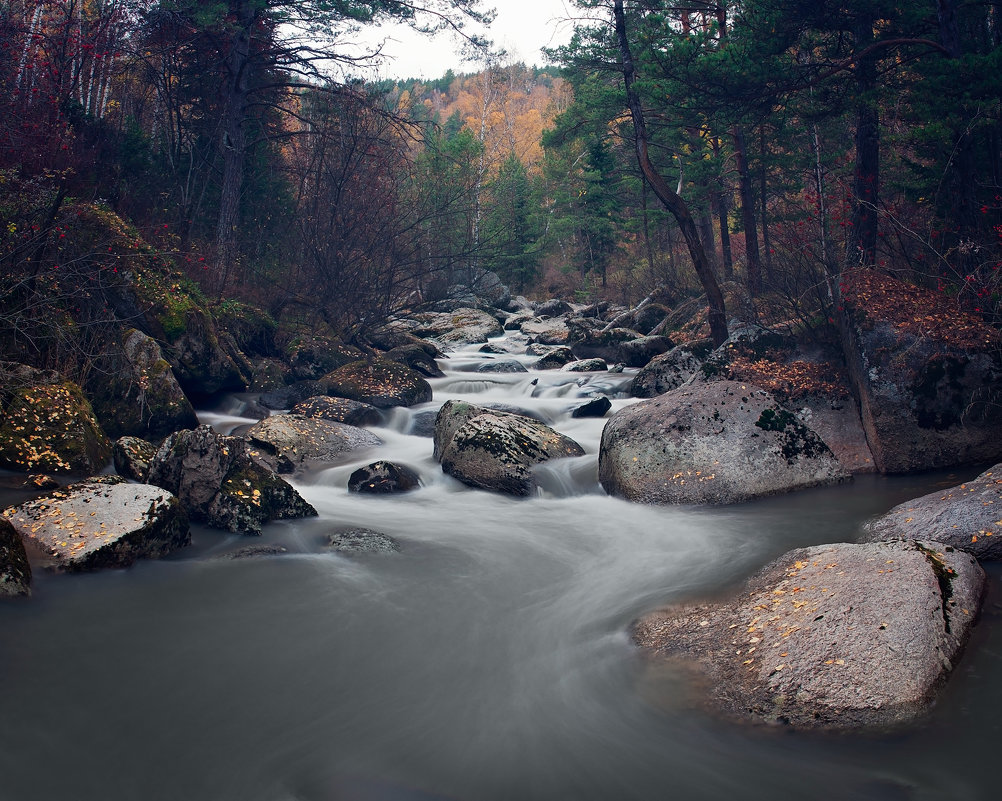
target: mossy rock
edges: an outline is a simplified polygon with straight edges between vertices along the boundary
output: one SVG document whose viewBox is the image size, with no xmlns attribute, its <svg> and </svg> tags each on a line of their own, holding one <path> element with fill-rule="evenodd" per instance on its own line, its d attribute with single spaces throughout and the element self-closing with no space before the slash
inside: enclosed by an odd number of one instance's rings
<svg viewBox="0 0 1002 801">
<path fill-rule="evenodd" d="M 231 335 L 242 352 L 250 356 L 270 357 L 278 355 L 278 349 L 276 345 L 277 323 L 266 311 L 251 305 L 232 300 L 227 300 L 212 309 L 218 325 Z"/>
<path fill-rule="evenodd" d="M 417 372 L 397 362 L 381 359 L 370 361 L 357 361 L 339 368 L 325 376 L 320 382 L 325 388 L 326 394 L 356 400 L 379 408 L 408 407 L 432 400 L 432 390 L 430 384 Z"/>
<path fill-rule="evenodd" d="M 67 474 L 88 474 L 100 472 L 108 463 L 112 450 L 111 443 L 99 424 L 88 401 L 75 383 L 61 380 L 56 374 L 18 365 L 0 365 L 0 402 L 0 467 L 25 472 L 47 472 Z"/>
</svg>

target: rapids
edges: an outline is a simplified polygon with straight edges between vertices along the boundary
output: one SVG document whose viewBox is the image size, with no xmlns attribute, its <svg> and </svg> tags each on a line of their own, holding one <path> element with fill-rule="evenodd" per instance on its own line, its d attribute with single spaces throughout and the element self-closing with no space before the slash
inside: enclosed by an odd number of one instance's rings
<svg viewBox="0 0 1002 801">
<path fill-rule="evenodd" d="M 724 593 L 757 568 L 793 547 L 854 539 L 861 521 L 911 497 L 973 477 L 978 469 L 898 478 L 862 476 L 850 484 L 720 508 L 653 508 L 609 498 L 597 483 L 597 450 L 604 420 L 570 418 L 570 410 L 598 393 L 613 397 L 613 411 L 634 401 L 625 396 L 631 374 L 546 372 L 499 374 L 474 372 L 485 359 L 532 357 L 484 355 L 471 346 L 440 362 L 448 375 L 432 381 L 435 401 L 417 408 L 393 410 L 376 430 L 384 446 L 292 479 L 320 518 L 269 524 L 260 541 L 194 526 L 194 545 L 171 558 L 98 574 L 59 576 L 36 572 L 32 599 L 0 604 L 0 801 L 286 801 L 455 799 L 459 801 L 729 799 L 985 799 L 997 797 L 996 754 L 1002 723 L 1002 635 L 998 602 L 1001 570 L 990 566 L 992 591 L 973 641 L 929 719 L 908 731 L 884 736 L 819 736 L 723 723 L 699 708 L 697 684 L 677 671 L 647 667 L 626 635 L 630 620 L 659 604 Z M 579 442 L 588 454 L 541 467 L 539 495 L 522 501 L 467 488 L 440 472 L 428 433 L 435 409 L 451 397 L 528 411 Z M 346 492 L 351 471 L 377 458 L 401 462 L 419 471 L 424 486 L 408 495 L 367 497 Z M 340 526 L 365 526 L 396 538 L 401 552 L 344 556 L 323 548 L 327 533 Z M 225 433 L 248 423 L 237 397 L 199 415 Z M 244 545 L 283 544 L 284 556 L 221 559 Z"/>
</svg>

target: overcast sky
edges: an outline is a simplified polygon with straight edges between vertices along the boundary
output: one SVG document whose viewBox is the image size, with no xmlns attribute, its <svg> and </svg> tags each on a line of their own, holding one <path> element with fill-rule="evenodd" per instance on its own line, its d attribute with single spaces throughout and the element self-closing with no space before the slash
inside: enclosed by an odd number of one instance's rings
<svg viewBox="0 0 1002 801">
<path fill-rule="evenodd" d="M 510 53 L 510 61 L 542 65 L 546 62 L 539 48 L 556 46 L 569 41 L 572 30 L 567 18 L 573 15 L 575 9 L 565 0 L 486 0 L 483 5 L 497 8 L 497 16 L 487 35 Z M 433 38 L 416 34 L 405 26 L 387 26 L 376 32 L 367 32 L 364 41 L 370 45 L 384 40 L 383 51 L 387 57 L 376 72 L 377 77 L 434 79 L 442 76 L 450 68 L 457 72 L 475 72 L 483 67 L 462 61 L 458 44 L 451 35 L 441 34 Z"/>
</svg>

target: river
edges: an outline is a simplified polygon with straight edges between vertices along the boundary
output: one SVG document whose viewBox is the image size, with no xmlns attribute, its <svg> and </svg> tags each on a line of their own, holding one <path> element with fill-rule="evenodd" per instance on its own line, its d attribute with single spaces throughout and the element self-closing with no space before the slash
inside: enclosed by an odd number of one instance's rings
<svg viewBox="0 0 1002 801">
<path fill-rule="evenodd" d="M 727 723 L 705 713 L 685 678 L 647 666 L 626 636 L 631 619 L 660 604 L 724 593 L 760 566 L 793 547 L 854 539 L 860 522 L 908 498 L 971 478 L 978 469 L 904 477 L 860 476 L 853 483 L 722 508 L 653 508 L 609 498 L 597 483 L 597 451 L 603 420 L 572 419 L 568 412 L 594 392 L 621 393 L 630 375 L 545 372 L 481 375 L 472 369 L 493 357 L 469 347 L 440 362 L 448 375 L 433 381 L 434 403 L 390 413 L 377 432 L 386 445 L 334 466 L 296 476 L 293 483 L 320 512 L 319 519 L 271 523 L 260 540 L 193 526 L 193 546 L 169 558 L 96 574 L 52 575 L 37 571 L 31 600 L 0 604 L 0 801 L 418 801 L 425 798 L 464 801 L 739 799 L 978 800 L 997 797 L 997 750 L 1002 722 L 1002 633 L 998 568 L 990 568 L 992 591 L 972 644 L 928 720 L 891 736 L 822 736 Z M 543 469 L 540 495 L 522 501 L 467 488 L 440 472 L 428 437 L 409 433 L 447 398 L 510 404 L 534 413 L 582 444 L 588 455 Z M 420 472 L 424 486 L 400 497 L 348 495 L 346 478 L 355 468 L 379 458 L 406 463 Z M 342 555 L 325 549 L 326 535 L 343 525 L 373 528 L 398 540 L 400 552 Z M 199 415 L 224 432 L 246 423 L 236 401 Z M 242 559 L 221 558 L 243 546 L 281 543 L 288 554 Z M 617 396 L 614 409 L 634 401 Z"/>
</svg>

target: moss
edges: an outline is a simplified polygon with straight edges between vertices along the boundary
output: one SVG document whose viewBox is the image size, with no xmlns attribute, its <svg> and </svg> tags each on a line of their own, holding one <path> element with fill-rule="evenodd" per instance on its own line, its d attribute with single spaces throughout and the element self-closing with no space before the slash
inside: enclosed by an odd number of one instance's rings
<svg viewBox="0 0 1002 801">
<path fill-rule="evenodd" d="M 780 446 L 782 454 L 790 465 L 799 457 L 815 458 L 830 452 L 820 437 L 796 418 L 793 413 L 783 409 L 765 408 L 755 424 L 761 430 L 781 433 Z"/>
</svg>

